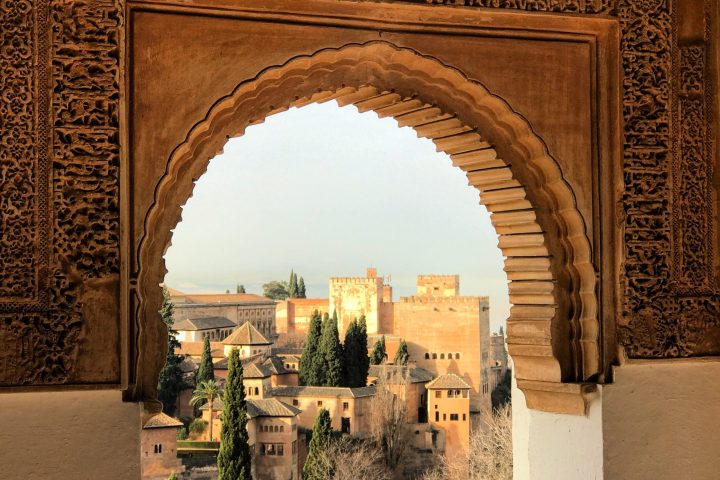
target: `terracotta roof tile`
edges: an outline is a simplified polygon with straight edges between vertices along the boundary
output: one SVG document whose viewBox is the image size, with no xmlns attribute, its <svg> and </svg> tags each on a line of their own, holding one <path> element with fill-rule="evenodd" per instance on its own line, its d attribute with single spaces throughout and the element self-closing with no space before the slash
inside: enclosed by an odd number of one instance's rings
<svg viewBox="0 0 720 480">
<path fill-rule="evenodd" d="M 400 383 L 403 375 L 408 378 L 409 383 L 423 383 L 430 382 L 435 377 L 432 373 L 420 367 L 414 366 L 379 365 L 370 365 L 369 376 L 379 378 L 384 370 L 388 383 Z"/>
<path fill-rule="evenodd" d="M 163 413 L 159 413 L 148 420 L 146 422 L 143 426 L 143 429 L 158 428 L 176 428 L 184 425 L 179 421 Z"/>
<path fill-rule="evenodd" d="M 225 339 L 222 343 L 225 345 L 270 345 L 271 343 L 253 326 L 248 322 L 246 322 Z"/>
<path fill-rule="evenodd" d="M 375 394 L 376 390 L 375 386 L 360 387 L 356 388 L 338 387 L 325 387 L 303 386 L 280 386 L 272 389 L 271 393 L 273 396 L 294 397 L 301 397 L 305 396 L 314 397 L 328 397 L 351 398 L 357 398 L 371 396 Z"/>
<path fill-rule="evenodd" d="M 184 297 L 186 303 L 195 303 L 199 304 L 212 303 L 217 303 L 221 304 L 226 303 L 250 303 L 273 304 L 276 302 L 272 299 L 254 294 L 214 293 L 184 293 L 177 296 Z"/>
<path fill-rule="evenodd" d="M 426 385 L 427 389 L 435 388 L 436 389 L 471 389 L 470 385 L 468 384 L 461 378 L 455 374 L 445 374 L 438 377 Z"/>
<path fill-rule="evenodd" d="M 177 351 L 176 349 L 176 354 L 181 355 L 187 355 L 199 357 L 202 355 L 203 349 L 203 342 L 181 342 L 181 346 Z M 222 343 L 218 342 L 210 342 L 211 350 L 211 356 L 214 358 L 219 358 L 224 356 Z"/>
<path fill-rule="evenodd" d="M 173 329 L 177 331 L 188 331 L 211 330 L 223 328 L 232 328 L 236 327 L 236 324 L 227 318 L 218 316 L 211 316 L 207 317 L 201 317 L 185 319 L 173 324 Z"/>
<path fill-rule="evenodd" d="M 302 412 L 299 409 L 273 398 L 268 399 L 251 399 L 247 400 L 247 411 L 250 418 L 259 417 L 293 417 Z"/>
</svg>

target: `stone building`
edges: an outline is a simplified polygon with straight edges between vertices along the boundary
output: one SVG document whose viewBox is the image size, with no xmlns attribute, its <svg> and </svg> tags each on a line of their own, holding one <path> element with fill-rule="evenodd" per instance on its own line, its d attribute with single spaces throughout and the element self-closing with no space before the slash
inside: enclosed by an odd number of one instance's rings
<svg viewBox="0 0 720 480">
<path fill-rule="evenodd" d="M 306 298 L 290 298 L 283 301 L 278 301 L 276 307 L 275 319 L 276 325 L 276 330 L 278 334 L 288 333 L 305 334 L 307 333 L 312 315 L 317 310 L 321 315 L 325 313 L 331 314 L 328 299 Z"/>
<path fill-rule="evenodd" d="M 224 354 L 227 358 L 230 354 L 231 350 L 235 349 L 239 350 L 240 358 L 246 358 L 255 355 L 262 355 L 269 352 L 271 344 L 272 343 L 249 322 L 246 322 L 239 327 L 230 335 L 222 341 Z"/>
<path fill-rule="evenodd" d="M 407 407 L 408 415 L 408 423 L 427 423 L 427 393 L 426 384 L 434 378 L 433 374 L 423 368 L 412 365 L 406 366 L 384 365 L 370 365 L 368 380 L 369 385 L 376 384 L 384 376 L 384 383 L 392 393 L 403 399 Z"/>
<path fill-rule="evenodd" d="M 299 443 L 304 441 L 304 437 L 298 438 L 298 416 L 300 412 L 297 408 L 273 398 L 267 399 L 253 399 L 247 401 L 249 442 L 252 451 L 253 469 L 253 478 L 259 480 L 298 479 L 301 468 L 299 464 Z"/>
<path fill-rule="evenodd" d="M 186 294 L 173 289 L 169 289 L 174 309 L 173 316 L 176 324 L 184 325 L 183 320 L 202 318 L 223 318 L 232 322 L 236 327 L 248 322 L 250 323 L 265 336 L 272 339 L 276 335 L 275 320 L 275 309 L 276 305 L 274 300 L 254 294 L 210 294 L 206 293 L 196 294 Z"/>
<path fill-rule="evenodd" d="M 330 299 L 329 304 L 331 311 L 337 312 L 341 337 L 352 319 L 365 315 L 371 342 L 384 334 L 390 361 L 394 358 L 394 353 L 401 339 L 406 341 L 411 361 L 436 376 L 451 372 L 461 376 L 472 388 L 471 409 L 476 413 L 490 407 L 491 382 L 490 375 L 491 362 L 489 320 L 489 301 L 488 297 L 460 296 L 460 280 L 458 275 L 421 275 L 417 277 L 417 296 L 402 297 L 395 303 L 392 297 L 392 287 L 385 283 L 374 268 L 369 268 L 365 277 L 333 278 L 329 280 Z M 291 317 L 287 325 L 293 324 Z"/>
<path fill-rule="evenodd" d="M 471 387 L 461 378 L 454 374 L 443 374 L 425 385 L 428 392 L 427 414 L 430 425 L 442 430 L 444 434 L 444 452 L 449 457 L 466 454 L 468 450 L 471 426 L 471 410 L 470 393 Z"/>
<path fill-rule="evenodd" d="M 141 448 L 141 467 L 143 480 L 165 480 L 173 473 L 181 475 L 185 468 L 177 456 L 177 431 L 183 424 L 163 413 L 160 413 L 149 418 L 142 427 L 140 444 Z"/>
<path fill-rule="evenodd" d="M 298 417 L 298 425 L 307 429 L 312 429 L 316 417 L 320 409 L 325 409 L 329 411 L 331 417 L 333 429 L 344 433 L 363 435 L 369 432 L 372 412 L 372 398 L 375 392 L 375 386 L 353 388 L 335 387 L 283 386 L 271 390 L 271 396 L 297 408 L 301 411 Z"/>
<path fill-rule="evenodd" d="M 188 7 L 175 1 L 5 1 L 0 9 L 0 342 L 0 439 L 5 477 L 29 479 L 113 478 L 123 480 L 139 478 L 141 422 L 156 413 L 157 377 L 165 361 L 166 331 L 158 312 L 162 304 L 163 258 L 195 182 L 229 139 L 278 111 L 327 100 L 392 118 L 434 142 L 477 191 L 491 215 L 508 278 L 511 307 L 506 339 L 513 366 L 514 478 L 666 480 L 684 478 L 715 480 L 720 467 L 716 446 L 720 443 L 720 250 L 718 209 L 720 52 L 719 0 L 454 0 L 304 1 L 207 0 Z"/>
<path fill-rule="evenodd" d="M 173 324 L 173 328 L 177 333 L 177 339 L 181 342 L 203 342 L 204 337 L 208 336 L 212 342 L 218 342 L 223 340 L 233 332 L 238 327 L 235 323 L 224 317 L 197 317 L 186 319 Z"/>
</svg>

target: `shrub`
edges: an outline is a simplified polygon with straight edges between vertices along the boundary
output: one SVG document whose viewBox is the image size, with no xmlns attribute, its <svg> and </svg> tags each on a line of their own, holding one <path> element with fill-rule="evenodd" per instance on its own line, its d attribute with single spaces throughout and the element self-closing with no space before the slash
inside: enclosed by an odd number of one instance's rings
<svg viewBox="0 0 720 480">
<path fill-rule="evenodd" d="M 176 440 L 186 440 L 188 436 L 188 435 L 186 427 L 183 426 L 178 429 L 176 438 L 178 439 Z"/>
<path fill-rule="evenodd" d="M 189 425 L 188 430 L 191 434 L 198 434 L 203 433 L 207 426 L 208 426 L 208 422 L 202 419 L 198 418 L 192 421 Z"/>
</svg>

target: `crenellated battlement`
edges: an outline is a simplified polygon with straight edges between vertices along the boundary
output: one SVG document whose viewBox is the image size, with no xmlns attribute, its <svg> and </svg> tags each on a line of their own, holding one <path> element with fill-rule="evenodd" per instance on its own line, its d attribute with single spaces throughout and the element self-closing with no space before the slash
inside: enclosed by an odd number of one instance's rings
<svg viewBox="0 0 720 480">
<path fill-rule="evenodd" d="M 489 296 L 412 296 L 407 297 L 400 297 L 399 303 L 431 304 L 469 304 L 477 302 L 489 302 Z"/>
<path fill-rule="evenodd" d="M 332 277 L 329 279 L 330 283 L 341 284 L 367 284 L 374 285 L 378 283 L 379 278 L 357 277 Z"/>
</svg>

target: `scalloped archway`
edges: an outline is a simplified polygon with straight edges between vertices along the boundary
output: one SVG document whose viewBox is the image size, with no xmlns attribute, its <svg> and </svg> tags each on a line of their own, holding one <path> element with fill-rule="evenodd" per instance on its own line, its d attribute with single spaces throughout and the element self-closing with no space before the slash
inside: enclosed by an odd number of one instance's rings
<svg viewBox="0 0 720 480">
<path fill-rule="evenodd" d="M 145 234 L 140 243 L 139 256 L 137 331 L 137 382 L 129 394 L 135 398 L 153 398 L 162 357 L 149 353 L 164 344 L 164 327 L 157 314 L 162 300 L 158 286 L 166 273 L 161 259 L 170 243 L 171 231 L 181 219 L 181 208 L 191 195 L 194 183 L 230 137 L 242 135 L 247 127 L 290 107 L 336 99 L 341 106 L 353 104 L 361 111 L 373 110 L 382 117 L 393 116 L 400 126 L 412 126 L 419 136 L 432 139 L 439 150 L 449 154 L 454 164 L 466 172 L 470 184 L 479 189 L 481 202 L 489 209 L 499 240 L 509 281 L 511 312 L 508 322 L 508 342 L 519 384 L 531 408 L 581 414 L 586 410 L 585 392 L 593 387 L 583 382 L 593 378 L 600 370 L 596 281 L 586 229 L 575 203 L 575 198 L 558 165 L 525 119 L 482 85 L 436 59 L 383 41 L 354 44 L 289 59 L 285 64 L 267 68 L 256 77 L 238 84 L 235 90 L 215 103 L 203 121 L 193 127 L 167 160 L 166 171 L 155 190 L 154 201 L 145 219 Z"/>
</svg>

